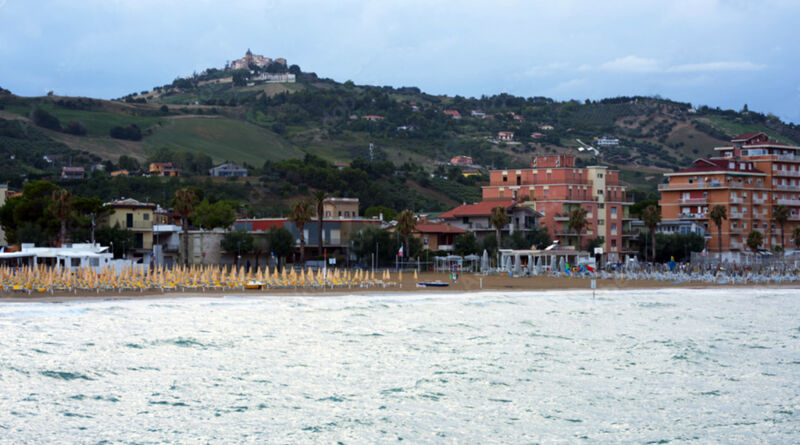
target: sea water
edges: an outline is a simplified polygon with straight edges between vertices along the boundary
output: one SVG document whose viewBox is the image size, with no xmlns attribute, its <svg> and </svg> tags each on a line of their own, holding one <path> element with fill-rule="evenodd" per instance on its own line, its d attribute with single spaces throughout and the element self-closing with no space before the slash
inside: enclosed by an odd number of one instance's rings
<svg viewBox="0 0 800 445">
<path fill-rule="evenodd" d="M 800 290 L 739 288 L 704 290 L 683 289 L 612 291 L 580 291 L 444 294 L 400 294 L 363 296 L 129 300 L 97 302 L 0 304 L 0 443 L 500 443 L 603 442 L 668 443 L 798 443 L 800 431 Z"/>
</svg>

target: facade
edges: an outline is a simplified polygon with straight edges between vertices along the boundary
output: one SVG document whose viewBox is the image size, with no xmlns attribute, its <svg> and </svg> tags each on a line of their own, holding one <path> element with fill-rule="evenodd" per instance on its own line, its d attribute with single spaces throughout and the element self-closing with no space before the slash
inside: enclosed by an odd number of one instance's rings
<svg viewBox="0 0 800 445">
<path fill-rule="evenodd" d="M 485 200 L 479 203 L 462 205 L 442 214 L 437 218 L 449 225 L 475 234 L 478 239 L 494 234 L 495 230 L 490 221 L 492 209 L 499 206 L 505 208 L 510 220 L 508 224 L 500 230 L 502 234 L 511 234 L 515 231 L 530 231 L 536 227 L 541 216 L 533 207 L 531 203 L 512 200 Z"/>
<path fill-rule="evenodd" d="M 61 176 L 60 174 L 61 179 L 84 179 L 85 171 L 83 167 L 76 167 L 64 166 L 61 170 Z"/>
<path fill-rule="evenodd" d="M 756 132 L 743 134 L 733 139 L 730 146 L 714 148 L 720 155 L 714 158 L 698 160 L 689 168 L 665 175 L 670 183 L 659 186 L 661 193 L 662 221 L 692 220 L 702 224 L 710 239 L 707 245 L 711 253 L 719 250 L 719 229 L 710 219 L 709 211 L 717 204 L 726 207 L 727 219 L 722 221 L 721 229 L 722 251 L 747 251 L 746 238 L 753 229 L 761 232 L 764 238 L 763 248 L 769 249 L 781 245 L 787 247 L 791 246 L 791 234 L 800 224 L 800 147 L 769 141 L 767 134 Z M 773 212 L 776 205 L 783 205 L 789 209 L 789 218 L 784 227 L 784 237 L 782 241 L 780 229 L 774 221 Z"/>
<path fill-rule="evenodd" d="M 531 161 L 532 169 L 504 170 L 494 170 L 490 172 L 490 184 L 483 187 L 483 201 L 524 200 L 542 215 L 540 224 L 546 227 L 551 237 L 560 241 L 561 245 L 578 245 L 578 235 L 568 228 L 569 214 L 575 209 L 581 207 L 587 210 L 587 228 L 581 235 L 581 247 L 585 246 L 587 240 L 601 236 L 604 240 L 602 246 L 607 254 L 606 261 L 616 262 L 624 259 L 624 255 L 635 254 L 636 249 L 633 243 L 635 235 L 630 226 L 631 220 L 629 209 L 632 202 L 627 198 L 626 187 L 619 184 L 619 172 L 602 166 L 576 168 L 574 155 L 535 156 Z"/>
<path fill-rule="evenodd" d="M 452 251 L 454 247 L 455 238 L 460 235 L 467 232 L 467 230 L 444 223 L 438 223 L 420 222 L 415 225 L 415 230 L 411 235 L 422 240 L 423 248 L 427 250 L 433 250 Z"/>
<path fill-rule="evenodd" d="M 500 141 L 513 141 L 514 139 L 514 133 L 510 131 L 500 131 L 499 133 L 498 131 L 497 139 Z"/>
<path fill-rule="evenodd" d="M 123 249 L 127 254 L 130 253 L 135 259 L 142 259 L 145 264 L 149 262 L 153 247 L 153 236 L 154 214 L 157 207 L 155 204 L 140 202 L 134 199 L 123 199 L 106 203 L 105 205 L 112 209 L 112 213 L 107 217 L 103 223 L 110 227 L 118 226 L 121 228 L 132 231 L 134 235 L 134 241 L 132 246 L 124 246 Z"/>
<path fill-rule="evenodd" d="M 382 116 L 376 115 L 367 115 L 363 116 L 363 119 L 374 122 L 380 121 L 384 119 Z"/>
<path fill-rule="evenodd" d="M 248 49 L 244 57 L 231 62 L 230 68 L 234 70 L 241 69 L 250 69 L 250 65 L 262 68 L 269 66 L 273 62 L 271 58 L 266 57 L 259 55 L 255 55 Z M 278 59 L 283 61 L 284 66 L 285 64 L 285 59 Z M 276 58 L 276 63 L 278 60 Z"/>
<path fill-rule="evenodd" d="M 247 177 L 247 169 L 236 165 L 232 163 L 225 163 L 210 169 L 209 170 L 210 176 L 219 177 Z"/>
<path fill-rule="evenodd" d="M 8 184 L 0 184 L 0 208 L 4 205 L 9 196 Z M 0 224 L 0 246 L 6 246 L 7 244 L 5 232 L 2 226 Z"/>
<path fill-rule="evenodd" d="M 333 197 L 323 200 L 323 219 L 346 219 L 357 218 L 359 213 L 359 200 L 356 198 L 338 198 Z"/>
<path fill-rule="evenodd" d="M 164 163 L 151 163 L 149 166 L 149 171 L 151 175 L 160 176 L 180 176 L 180 169 L 175 168 L 171 162 Z"/>
</svg>

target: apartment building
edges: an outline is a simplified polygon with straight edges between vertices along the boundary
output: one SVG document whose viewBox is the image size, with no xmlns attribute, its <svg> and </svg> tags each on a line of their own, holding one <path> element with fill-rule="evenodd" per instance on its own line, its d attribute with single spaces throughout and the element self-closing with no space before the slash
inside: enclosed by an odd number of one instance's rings
<svg viewBox="0 0 800 445">
<path fill-rule="evenodd" d="M 581 248 L 585 248 L 589 239 L 603 237 L 603 246 L 607 261 L 622 261 L 625 255 L 636 254 L 634 239 L 637 235 L 630 225 L 633 220 L 629 213 L 631 203 L 626 192 L 626 187 L 619 183 L 619 172 L 603 166 L 594 166 L 579 168 L 575 166 L 575 156 L 565 155 L 532 157 L 530 169 L 502 170 L 490 171 L 490 184 L 483 187 L 483 199 L 487 201 L 498 200 L 529 201 L 534 210 L 541 214 L 540 225 L 546 226 L 551 236 L 563 245 L 577 246 L 578 236 L 568 228 L 569 214 L 575 209 L 581 207 L 587 210 L 587 227 L 581 235 Z"/>
<path fill-rule="evenodd" d="M 662 214 L 663 221 L 694 220 L 702 223 L 711 238 L 708 243 L 709 251 L 719 251 L 719 232 L 715 224 L 710 221 L 708 213 L 715 205 L 723 205 L 726 209 L 728 218 L 721 225 L 722 252 L 747 250 L 746 239 L 750 231 L 757 230 L 764 235 L 764 248 L 771 248 L 778 245 L 791 246 L 790 238 L 794 229 L 800 225 L 800 147 L 771 142 L 766 134 L 752 131 L 734 138 L 729 146 L 714 148 L 720 156 L 695 161 L 691 167 L 677 172 L 666 174 L 669 183 L 660 186 Z M 789 210 L 789 219 L 784 228 L 785 239 L 781 240 L 780 228 L 774 221 L 773 209 L 778 205 L 785 205 Z"/>
</svg>

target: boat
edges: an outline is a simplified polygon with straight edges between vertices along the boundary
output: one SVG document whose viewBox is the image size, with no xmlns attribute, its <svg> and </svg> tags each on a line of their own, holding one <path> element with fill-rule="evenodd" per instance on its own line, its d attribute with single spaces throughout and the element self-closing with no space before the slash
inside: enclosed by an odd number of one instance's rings
<svg viewBox="0 0 800 445">
<path fill-rule="evenodd" d="M 450 283 L 443 282 L 439 280 L 431 282 L 421 282 L 417 283 L 417 287 L 448 287 Z"/>
</svg>

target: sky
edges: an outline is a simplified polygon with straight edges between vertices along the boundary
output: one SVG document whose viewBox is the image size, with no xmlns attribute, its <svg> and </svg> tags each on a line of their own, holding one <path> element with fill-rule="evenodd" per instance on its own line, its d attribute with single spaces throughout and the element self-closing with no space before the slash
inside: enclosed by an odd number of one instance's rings
<svg viewBox="0 0 800 445">
<path fill-rule="evenodd" d="M 25 96 L 43 95 L 52 89 L 56 94 L 113 98 L 167 84 L 174 79 L 242 57 L 247 49 L 271 58 L 282 57 L 301 68 L 341 82 L 351 80 L 359 84 L 419 87 L 427 93 L 477 97 L 504 92 L 524 96 L 547 96 L 558 100 L 597 99 L 626 95 L 656 95 L 693 104 L 740 110 L 746 103 L 751 110 L 777 115 L 787 121 L 800 123 L 800 54 L 795 27 L 800 19 L 800 0 L 681 0 L 659 1 L 637 0 L 480 1 L 464 0 L 329 0 L 224 0 L 0 0 L 0 87 Z"/>
</svg>

